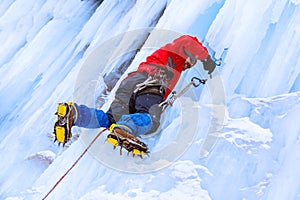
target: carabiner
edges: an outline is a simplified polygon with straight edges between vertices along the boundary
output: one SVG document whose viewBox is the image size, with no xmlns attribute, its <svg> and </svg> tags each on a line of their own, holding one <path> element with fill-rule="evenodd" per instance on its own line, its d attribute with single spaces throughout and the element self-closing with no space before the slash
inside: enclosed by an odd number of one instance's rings
<svg viewBox="0 0 300 200">
<path fill-rule="evenodd" d="M 208 79 L 200 79 L 197 77 L 193 77 L 191 80 L 192 83 L 194 87 L 197 87 L 201 84 L 205 84 L 207 80 Z"/>
</svg>

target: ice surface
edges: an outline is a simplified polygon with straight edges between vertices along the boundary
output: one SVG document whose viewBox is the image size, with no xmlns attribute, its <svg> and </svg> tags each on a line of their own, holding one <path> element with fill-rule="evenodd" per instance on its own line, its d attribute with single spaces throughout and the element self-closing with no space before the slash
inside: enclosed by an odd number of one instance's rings
<svg viewBox="0 0 300 200">
<path fill-rule="evenodd" d="M 120 77 L 133 70 L 152 50 L 182 34 L 192 34 L 205 41 L 218 58 L 227 47 L 227 54 L 214 79 L 209 81 L 207 87 L 193 88 L 163 115 L 162 135 L 145 138 L 153 150 L 153 157 L 140 160 L 125 156 L 119 157 L 118 151 L 112 151 L 109 145 L 104 143 L 105 135 L 101 136 L 97 144 L 102 146 L 105 154 L 118 165 L 144 166 L 154 160 L 163 168 L 137 174 L 120 171 L 106 165 L 92 153 L 85 154 L 79 162 L 50 195 L 48 199 L 233 199 L 300 199 L 300 161 L 299 157 L 300 145 L 300 4 L 298 0 L 243 1 L 239 0 L 190 1 L 170 0 L 155 1 L 113 0 L 109 1 L 75 0 L 58 1 L 52 0 L 3 0 L 0 4 L 0 132 L 0 152 L 2 160 L 0 164 L 0 199 L 41 199 L 71 166 L 85 149 L 85 145 L 77 137 L 90 132 L 77 127 L 73 129 L 74 138 L 67 148 L 57 147 L 53 142 L 52 133 L 57 103 L 72 100 L 85 100 L 107 109 L 112 98 Z M 82 70 L 86 60 L 100 45 L 105 46 L 112 38 L 117 40 L 107 50 L 107 58 L 99 58 L 99 63 L 109 60 L 111 65 L 91 68 L 89 72 Z M 176 88 L 178 92 L 192 76 L 205 77 L 199 61 L 197 68 L 185 73 Z M 213 148 L 206 158 L 200 160 L 200 150 L 209 131 L 213 133 Z M 187 145 L 177 158 L 171 162 L 164 158 L 177 151 L 184 141 Z M 164 148 L 169 153 L 160 157 L 157 152 Z M 95 99 L 86 99 L 90 91 Z M 213 108 L 225 107 L 218 113 Z M 93 138 L 94 130 L 88 138 Z"/>
</svg>

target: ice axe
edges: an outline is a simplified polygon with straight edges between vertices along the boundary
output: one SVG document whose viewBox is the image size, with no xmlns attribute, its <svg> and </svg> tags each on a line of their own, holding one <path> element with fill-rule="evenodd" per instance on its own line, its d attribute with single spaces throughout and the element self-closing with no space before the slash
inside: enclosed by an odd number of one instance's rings
<svg viewBox="0 0 300 200">
<path fill-rule="evenodd" d="M 180 97 L 192 86 L 197 87 L 201 85 L 206 83 L 207 79 L 201 79 L 197 77 L 193 77 L 189 83 L 178 93 L 175 91 L 172 92 L 172 96 L 168 99 L 159 104 L 159 107 L 162 107 L 162 111 L 164 111 L 169 105 L 172 106 L 176 99 Z"/>
</svg>

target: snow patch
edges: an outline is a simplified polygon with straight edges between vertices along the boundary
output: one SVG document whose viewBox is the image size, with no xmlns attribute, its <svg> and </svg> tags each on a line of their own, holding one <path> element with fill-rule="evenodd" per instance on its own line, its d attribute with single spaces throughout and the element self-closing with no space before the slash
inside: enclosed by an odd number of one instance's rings
<svg viewBox="0 0 300 200">
<path fill-rule="evenodd" d="M 259 147 L 267 149 L 271 147 L 267 144 L 272 141 L 272 132 L 268 129 L 264 129 L 258 125 L 251 122 L 249 118 L 241 118 L 239 119 L 228 119 L 224 126 L 223 132 L 221 135 L 223 138 L 237 146 L 237 147 L 248 150 L 248 153 L 251 153 L 251 149 L 256 149 Z"/>
<path fill-rule="evenodd" d="M 56 154 L 54 152 L 47 150 L 45 151 L 41 151 L 31 155 L 26 158 L 28 160 L 34 161 L 46 166 L 49 166 L 55 159 L 56 158 Z"/>
<path fill-rule="evenodd" d="M 298 6 L 299 4 L 300 6 L 300 0 L 291 0 L 292 3 Z"/>
</svg>

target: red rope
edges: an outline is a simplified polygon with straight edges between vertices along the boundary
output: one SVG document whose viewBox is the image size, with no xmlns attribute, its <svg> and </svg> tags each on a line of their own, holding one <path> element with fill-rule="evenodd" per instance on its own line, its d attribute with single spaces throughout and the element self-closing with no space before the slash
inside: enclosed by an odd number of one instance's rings
<svg viewBox="0 0 300 200">
<path fill-rule="evenodd" d="M 75 166 L 86 153 L 98 138 L 101 134 L 107 130 L 109 129 L 106 128 L 102 130 L 101 130 L 95 137 L 91 142 L 86 148 L 83 152 L 73 164 L 65 173 L 56 183 L 51 189 L 42 199 L 43 200 L 45 200 L 54 190 L 57 186 L 65 177 Z"/>
</svg>

